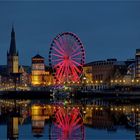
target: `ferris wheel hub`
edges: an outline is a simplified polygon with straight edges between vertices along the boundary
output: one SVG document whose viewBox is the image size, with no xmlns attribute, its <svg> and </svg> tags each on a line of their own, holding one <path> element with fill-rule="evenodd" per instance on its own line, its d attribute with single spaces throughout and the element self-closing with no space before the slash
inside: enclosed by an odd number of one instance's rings
<svg viewBox="0 0 140 140">
<path fill-rule="evenodd" d="M 64 60 L 69 60 L 69 56 L 64 56 Z"/>
</svg>

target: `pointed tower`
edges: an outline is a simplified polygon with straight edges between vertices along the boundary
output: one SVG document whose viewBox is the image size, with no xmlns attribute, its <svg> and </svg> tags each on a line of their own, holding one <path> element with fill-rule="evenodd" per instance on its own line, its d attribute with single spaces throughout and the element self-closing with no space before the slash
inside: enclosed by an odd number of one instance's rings
<svg viewBox="0 0 140 140">
<path fill-rule="evenodd" d="M 16 49 L 16 44 L 15 33 L 13 25 L 12 28 L 11 37 L 10 48 L 8 52 L 7 50 L 7 68 L 8 74 L 13 73 L 18 73 L 19 62 L 18 53 Z"/>
</svg>

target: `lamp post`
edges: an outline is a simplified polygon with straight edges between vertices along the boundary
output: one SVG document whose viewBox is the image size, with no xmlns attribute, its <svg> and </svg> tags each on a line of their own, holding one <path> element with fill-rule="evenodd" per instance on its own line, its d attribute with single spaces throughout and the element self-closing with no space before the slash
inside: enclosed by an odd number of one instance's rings
<svg viewBox="0 0 140 140">
<path fill-rule="evenodd" d="M 86 86 L 86 79 L 87 79 L 84 75 L 83 79 L 83 83 L 82 81 L 83 85 L 83 89 L 85 90 Z"/>
</svg>

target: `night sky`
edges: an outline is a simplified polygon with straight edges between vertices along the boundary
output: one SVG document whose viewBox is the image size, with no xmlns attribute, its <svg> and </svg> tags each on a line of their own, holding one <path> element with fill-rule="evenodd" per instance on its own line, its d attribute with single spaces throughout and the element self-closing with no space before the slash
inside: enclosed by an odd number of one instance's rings
<svg viewBox="0 0 140 140">
<path fill-rule="evenodd" d="M 31 58 L 38 53 L 43 56 L 44 56 L 46 60 L 46 64 L 48 64 L 48 52 L 52 41 L 55 36 L 59 33 L 67 31 L 73 32 L 79 36 L 84 45 L 86 52 L 86 62 L 105 59 L 110 58 L 116 58 L 119 60 L 125 60 L 129 58 L 134 58 L 135 50 L 140 47 L 140 2 L 136 1 L 135 2 L 127 1 L 120 2 L 112 1 L 87 1 L 76 1 L 78 2 L 70 1 L 65 2 L 63 1 L 50 1 L 46 2 L 44 1 L 40 2 L 36 1 L 24 2 L 25 1 L 15 2 L 8 2 L 1 1 L 0 4 L 0 54 L 0 64 L 6 64 L 6 54 L 8 49 L 10 45 L 10 36 L 12 25 L 13 23 L 15 28 L 16 34 L 16 42 L 19 53 L 20 64 L 29 65 L 31 64 Z"/>
</svg>

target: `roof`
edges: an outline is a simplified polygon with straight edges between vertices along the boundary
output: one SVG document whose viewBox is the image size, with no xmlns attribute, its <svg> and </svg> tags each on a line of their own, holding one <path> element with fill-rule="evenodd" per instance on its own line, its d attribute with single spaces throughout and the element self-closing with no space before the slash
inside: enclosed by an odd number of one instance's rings
<svg viewBox="0 0 140 140">
<path fill-rule="evenodd" d="M 31 58 L 37 58 L 44 59 L 44 57 L 43 57 L 38 54 L 33 57 Z"/>
<path fill-rule="evenodd" d="M 85 64 L 84 66 L 91 66 L 97 63 L 102 63 L 107 61 L 104 60 L 99 60 L 101 61 L 96 61 L 90 62 Z"/>
</svg>

